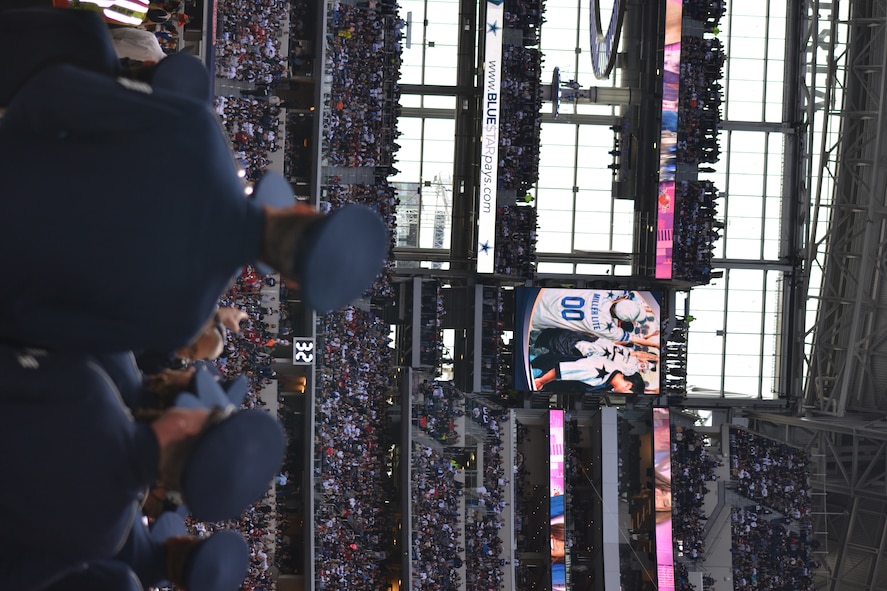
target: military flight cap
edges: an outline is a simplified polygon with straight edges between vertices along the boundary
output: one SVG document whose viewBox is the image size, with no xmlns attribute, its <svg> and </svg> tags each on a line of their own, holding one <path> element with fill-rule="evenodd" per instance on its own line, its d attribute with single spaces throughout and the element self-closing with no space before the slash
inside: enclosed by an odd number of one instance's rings
<svg viewBox="0 0 887 591">
<path fill-rule="evenodd" d="M 233 405 L 222 386 L 217 382 L 212 372 L 203 367 L 198 367 L 192 380 L 191 392 L 183 392 L 176 397 L 175 406 L 182 408 L 225 408 Z"/>
<path fill-rule="evenodd" d="M 302 295 L 309 306 L 322 313 L 343 307 L 364 293 L 379 273 L 386 257 L 389 235 L 384 223 L 373 210 L 363 205 L 351 203 L 317 219 L 304 234 L 294 254 L 294 276 L 289 278 L 299 281 Z M 282 209 L 293 206 L 294 200 L 290 184 L 281 174 L 269 172 L 259 178 L 252 196 L 256 203 Z M 275 271 L 260 261 L 256 266 L 257 271 L 266 275 Z"/>
<path fill-rule="evenodd" d="M 230 530 L 224 530 L 215 533 L 192 549 L 187 558 L 184 570 L 184 577 L 185 588 L 189 591 L 234 591 L 239 588 L 248 571 L 249 553 L 247 545 L 241 534 Z"/>
<path fill-rule="evenodd" d="M 209 427 L 198 437 L 190 456 L 186 459 L 180 480 L 182 497 L 196 520 L 214 522 L 237 518 L 250 504 L 259 500 L 282 464 L 286 445 L 285 435 L 278 421 L 269 412 L 258 410 L 246 410 L 231 413 Z"/>
<path fill-rule="evenodd" d="M 306 233 L 294 254 L 294 266 L 305 302 L 319 312 L 324 313 L 343 307 L 364 293 L 380 272 L 386 257 L 389 240 L 388 230 L 378 214 L 368 207 L 355 203 L 350 203 L 319 219 Z"/>
</svg>

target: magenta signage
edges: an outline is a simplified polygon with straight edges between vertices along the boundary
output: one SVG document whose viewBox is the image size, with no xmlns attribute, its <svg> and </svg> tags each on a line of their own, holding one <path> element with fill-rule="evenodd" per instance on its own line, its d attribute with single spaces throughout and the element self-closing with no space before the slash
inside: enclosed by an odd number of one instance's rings
<svg viewBox="0 0 887 591">
<path fill-rule="evenodd" d="M 656 257 L 655 278 L 670 279 L 673 275 L 673 262 L 672 258 L 674 233 L 676 152 L 678 124 L 678 100 L 680 81 L 680 69 L 682 18 L 682 0 L 665 0 L 666 15 L 663 78 L 662 121 L 661 128 L 659 182 L 657 204 Z"/>
<path fill-rule="evenodd" d="M 565 591 L 566 586 L 565 503 L 565 477 L 564 468 L 565 464 L 564 441 L 564 410 L 549 410 L 549 443 L 550 447 L 549 460 L 550 528 L 551 554 L 552 566 L 551 573 L 552 591 Z"/>
<path fill-rule="evenodd" d="M 655 537 L 658 591 L 675 591 L 672 515 L 671 452 L 670 415 L 668 408 L 653 408 L 653 443 L 655 510 L 656 525 Z"/>
</svg>

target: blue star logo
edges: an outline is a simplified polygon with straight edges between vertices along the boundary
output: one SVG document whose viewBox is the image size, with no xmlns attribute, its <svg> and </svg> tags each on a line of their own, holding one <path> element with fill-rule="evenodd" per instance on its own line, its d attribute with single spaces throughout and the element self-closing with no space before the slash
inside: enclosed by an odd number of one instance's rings
<svg viewBox="0 0 887 591">
<path fill-rule="evenodd" d="M 498 21 L 494 21 L 491 25 L 491 23 L 487 23 L 488 27 L 488 33 L 493 33 L 491 34 L 496 35 L 499 29 Z"/>
<path fill-rule="evenodd" d="M 490 247 L 489 240 L 484 242 L 479 245 L 480 252 L 489 254 Z"/>
<path fill-rule="evenodd" d="M 615 325 L 611 322 L 607 322 L 605 326 L 605 330 L 611 330 L 614 326 Z"/>
<path fill-rule="evenodd" d="M 603 366 L 597 369 L 597 377 L 598 379 L 603 378 L 607 376 L 608 372 L 604 366 Z"/>
</svg>

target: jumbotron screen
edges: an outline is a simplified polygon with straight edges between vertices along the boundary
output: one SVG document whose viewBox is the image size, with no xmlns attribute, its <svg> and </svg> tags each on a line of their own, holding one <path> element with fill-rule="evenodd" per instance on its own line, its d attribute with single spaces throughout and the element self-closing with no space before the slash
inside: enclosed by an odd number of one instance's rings
<svg viewBox="0 0 887 591">
<path fill-rule="evenodd" d="M 552 591 L 566 591 L 566 555 L 565 532 L 565 465 L 564 410 L 549 410 L 549 442 L 550 446 L 549 463 L 550 532 L 552 568 L 551 573 Z"/>
<path fill-rule="evenodd" d="M 673 253 L 675 205 L 675 186 L 677 137 L 680 124 L 678 120 L 678 103 L 680 84 L 681 41 L 682 27 L 682 0 L 667 0 L 665 4 L 666 16 L 663 73 L 662 116 L 660 146 L 660 162 L 657 207 L 657 241 L 655 277 L 659 279 L 670 279 L 673 275 Z"/>
<path fill-rule="evenodd" d="M 675 591 L 673 542 L 672 503 L 671 447 L 670 414 L 667 408 L 653 408 L 653 442 L 655 510 L 656 522 L 655 538 L 657 569 L 657 581 L 659 591 Z"/>
<path fill-rule="evenodd" d="M 648 291 L 547 288 L 521 288 L 516 291 L 515 345 L 515 386 L 517 390 L 561 392 L 594 392 L 628 394 L 655 394 L 660 392 L 660 294 Z"/>
</svg>

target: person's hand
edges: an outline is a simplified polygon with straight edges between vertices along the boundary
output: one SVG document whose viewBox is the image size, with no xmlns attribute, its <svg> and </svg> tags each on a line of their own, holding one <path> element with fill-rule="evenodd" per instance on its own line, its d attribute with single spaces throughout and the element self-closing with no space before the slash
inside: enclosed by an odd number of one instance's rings
<svg viewBox="0 0 887 591">
<path fill-rule="evenodd" d="M 248 317 L 247 313 L 237 308 L 221 307 L 217 311 L 218 320 L 229 330 L 239 334 L 240 331 L 240 322 L 247 319 Z"/>
<path fill-rule="evenodd" d="M 162 456 L 169 444 L 180 441 L 199 434 L 210 413 L 209 409 L 189 409 L 173 407 L 167 410 L 157 419 L 151 423 L 151 427 L 155 434 Z"/>
</svg>

